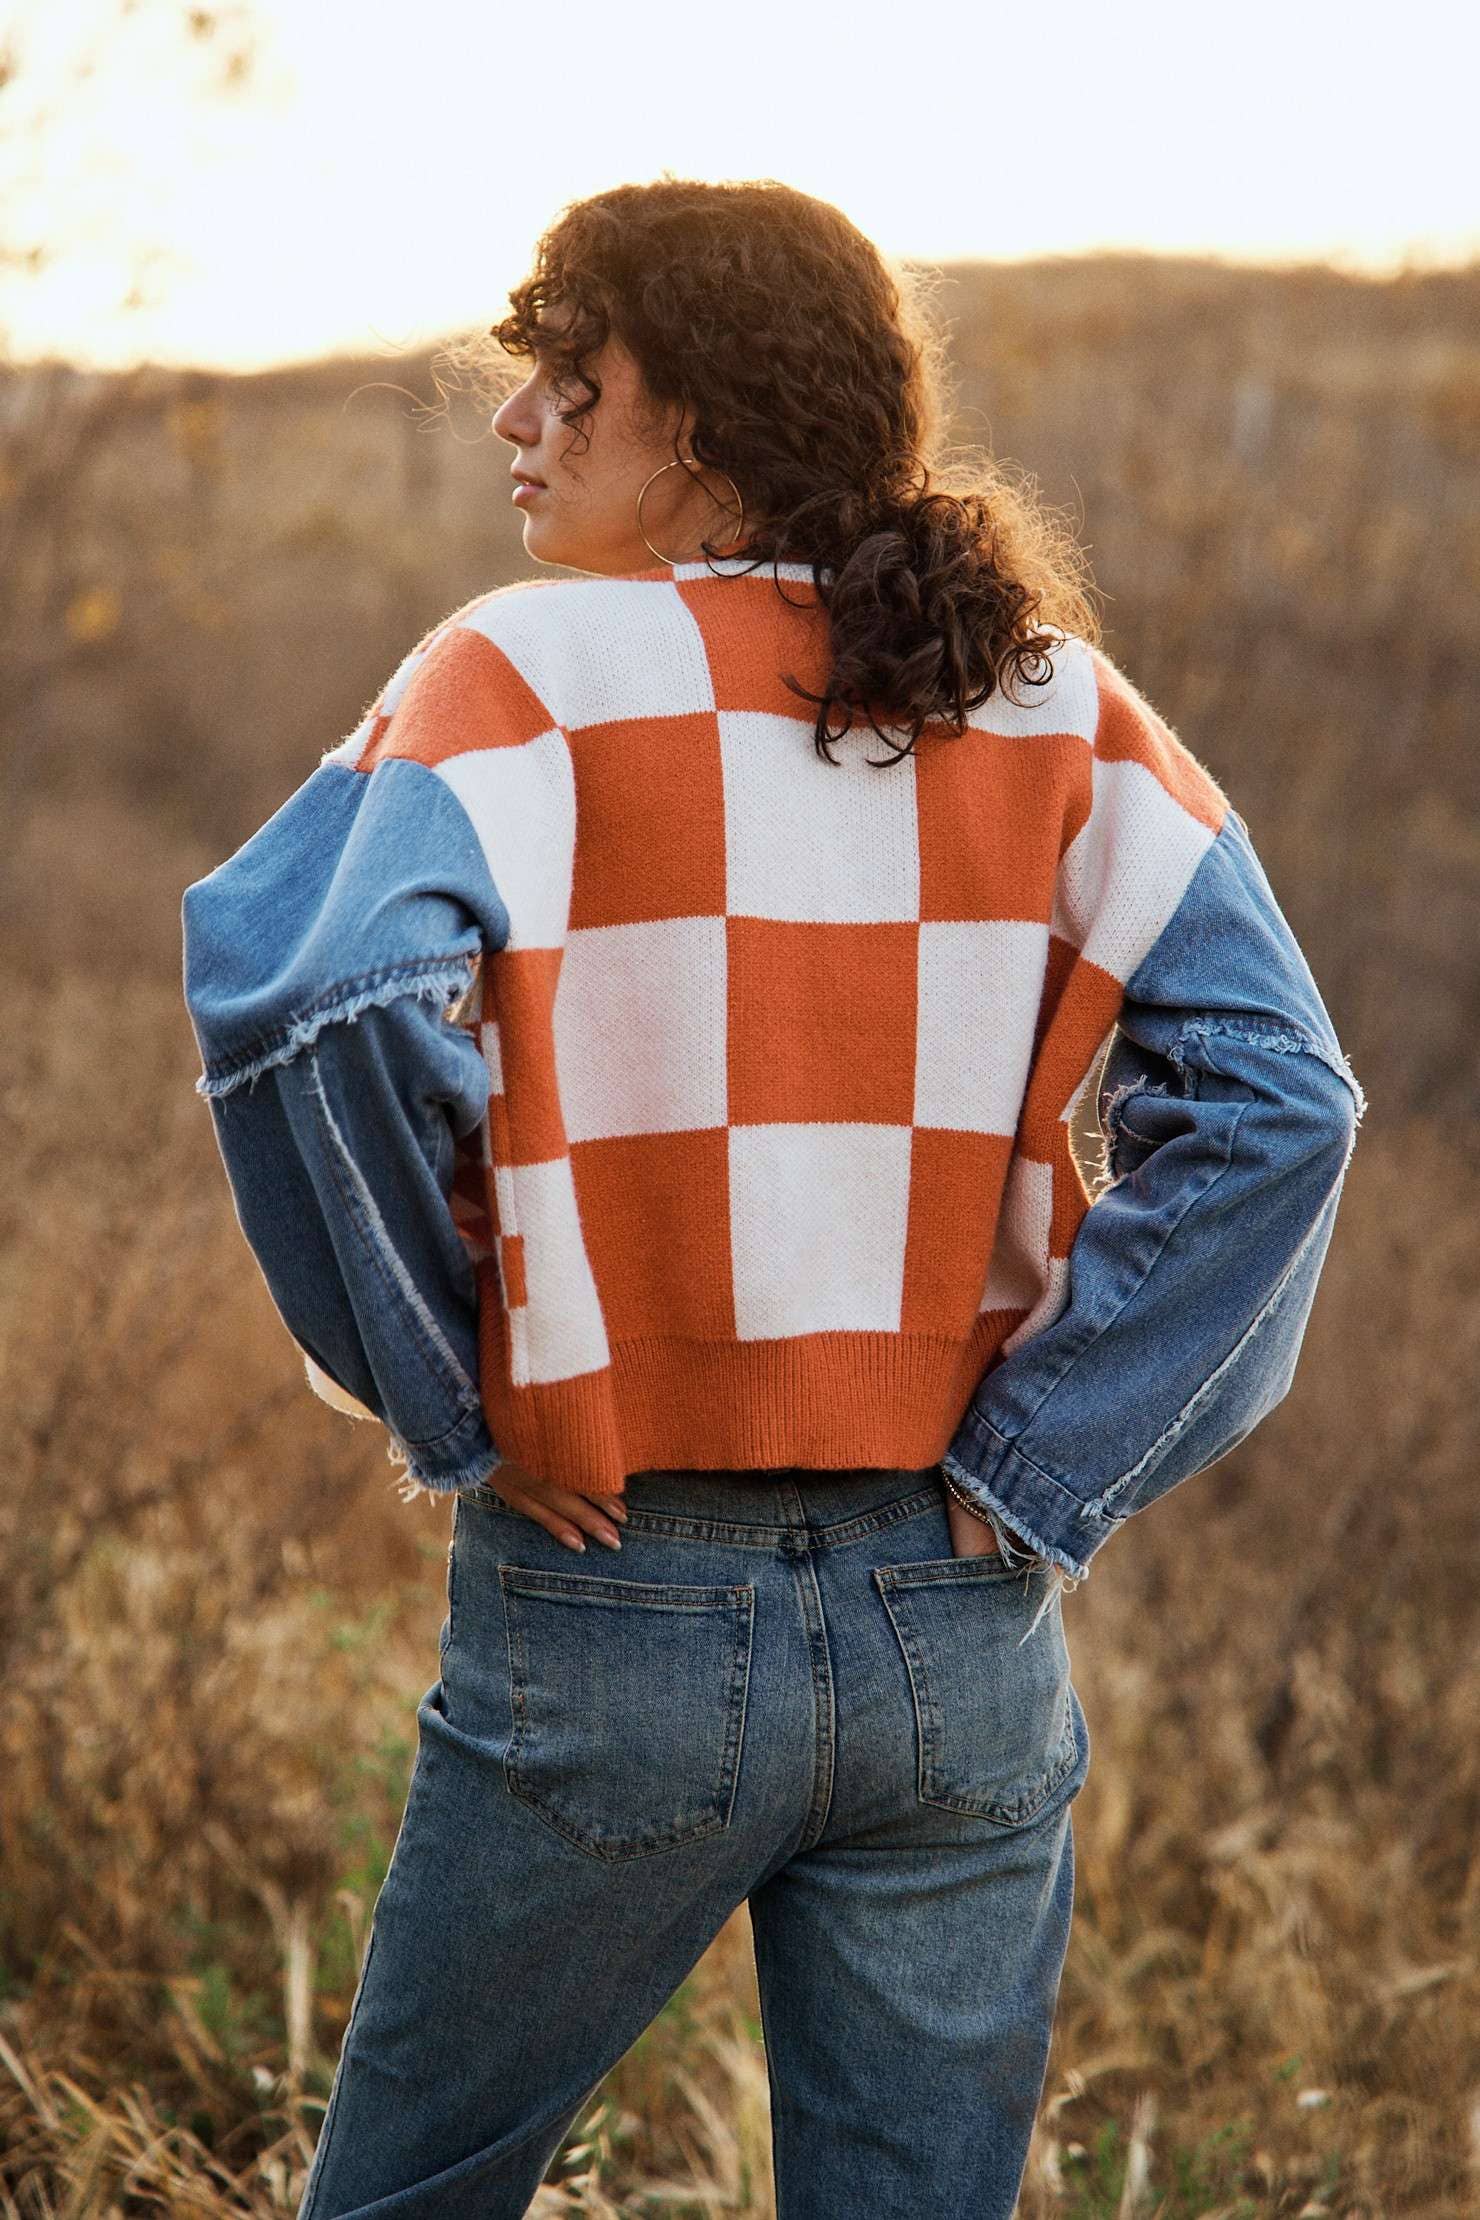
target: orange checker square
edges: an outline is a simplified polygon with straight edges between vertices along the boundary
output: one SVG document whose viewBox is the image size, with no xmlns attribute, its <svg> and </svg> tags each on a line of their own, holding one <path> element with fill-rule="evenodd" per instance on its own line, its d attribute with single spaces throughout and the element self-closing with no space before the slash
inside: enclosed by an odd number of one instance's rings
<svg viewBox="0 0 1480 2220">
<path fill-rule="evenodd" d="M 1046 1031 L 1052 1022 L 1065 988 L 1079 959 L 1079 950 L 1059 933 L 1051 933 L 1043 982 L 1034 1033 L 1033 1054 L 1036 1060 Z"/>
<path fill-rule="evenodd" d="M 1079 1165 L 1073 1154 L 1068 1128 L 1061 1119 L 1053 1138 L 1050 1239 L 1049 1252 L 1052 1258 L 1063 1259 L 1068 1256 L 1079 1227 L 1090 1206 L 1089 1197 Z"/>
<path fill-rule="evenodd" d="M 728 1099 L 731 1124 L 872 1122 L 909 1126 L 915 1095 L 918 929 L 913 920 L 839 923 L 732 916 L 727 921 L 728 979 Z"/>
<path fill-rule="evenodd" d="M 575 780 L 576 816 L 570 920 L 572 929 L 680 916 L 724 914 L 726 858 L 723 770 L 717 717 L 708 711 L 661 718 L 628 719 L 576 727 L 567 735 Z"/>
<path fill-rule="evenodd" d="M 549 1161 L 565 1154 L 566 1137 L 554 1043 L 554 1006 L 563 949 L 534 947 L 497 950 L 489 959 L 491 997 L 497 1014 L 504 1059 L 504 1092 L 490 1095 L 489 1116 L 496 1162 L 523 1164 Z"/>
<path fill-rule="evenodd" d="M 522 744 L 553 728 L 550 714 L 503 651 L 480 632 L 455 625 L 443 633 L 409 681 L 394 712 L 384 724 L 378 720 L 355 767 L 366 771 L 387 757 L 406 758 L 431 766 L 473 750 Z"/>
<path fill-rule="evenodd" d="M 1133 761 L 1146 768 L 1188 813 L 1215 833 L 1221 829 L 1229 804 L 1219 785 L 1141 692 L 1102 650 L 1092 651 L 1099 707 L 1094 754 L 1103 761 Z"/>
<path fill-rule="evenodd" d="M 481 1121 L 466 1134 L 455 1136 L 453 1146 L 453 1170 L 448 1190 L 449 1210 L 460 1233 L 474 1255 L 490 1253 L 492 1247 L 493 1233 L 486 1176 L 487 1169 L 482 1156 L 484 1126 Z"/>
<path fill-rule="evenodd" d="M 1092 793 L 1090 755 L 1083 739 L 1071 734 L 1013 738 L 971 727 L 959 736 L 927 731 L 916 744 L 916 790 L 920 861 L 920 916 L 926 920 L 1021 920 L 1047 923 L 1052 913 L 1055 881 L 1062 852 L 1089 814 Z"/>
<path fill-rule="evenodd" d="M 902 1332 L 962 1336 L 971 1330 L 986 1279 L 1013 1143 L 1010 1137 L 949 1129 L 916 1127 L 912 1133 L 908 1214 L 900 1324 Z"/>
<path fill-rule="evenodd" d="M 523 1234 L 515 1233 L 499 1235 L 498 1250 L 505 1303 L 512 1309 L 526 1305 L 528 1298 Z"/>
<path fill-rule="evenodd" d="M 737 579 L 733 575 L 679 580 L 676 587 L 699 627 L 711 675 L 717 709 L 782 715 L 813 721 L 817 708 L 782 682 L 785 673 L 816 694 L 823 692 L 832 661 L 827 616 L 809 579 L 784 579 L 778 587 L 763 564 L 753 577 Z"/>
<path fill-rule="evenodd" d="M 1019 1136 L 1032 1156 L 1041 1161 L 1053 1161 L 1064 1110 L 1092 1065 L 1124 1002 L 1124 988 L 1118 979 L 1081 955 L 1074 955 L 1061 979 L 1049 981 L 1055 992 L 1051 1015 L 1042 1029 L 1019 1125 Z M 1057 969 L 1054 952 L 1066 944 L 1050 940 L 1051 968 Z"/>
<path fill-rule="evenodd" d="M 730 1341 L 735 1333 L 731 1261 L 727 1131 L 720 1127 L 613 1136 L 575 1142 L 571 1149 L 572 1171 L 582 1233 L 610 1340 L 661 1335 Z"/>
</svg>

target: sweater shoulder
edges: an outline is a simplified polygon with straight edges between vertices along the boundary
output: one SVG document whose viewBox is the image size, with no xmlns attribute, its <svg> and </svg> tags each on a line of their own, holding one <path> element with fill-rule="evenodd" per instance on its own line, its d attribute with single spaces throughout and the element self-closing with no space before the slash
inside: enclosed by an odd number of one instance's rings
<svg viewBox="0 0 1480 2220">
<path fill-rule="evenodd" d="M 456 629 L 471 629 L 507 651 L 537 638 L 557 641 L 577 633 L 586 636 L 630 631 L 646 617 L 655 621 L 677 596 L 650 580 L 577 575 L 560 577 L 523 577 L 483 591 L 444 618 L 431 635 L 434 640 Z"/>
<path fill-rule="evenodd" d="M 1214 835 L 1222 828 L 1230 806 L 1223 788 L 1170 722 L 1110 654 L 1098 644 L 1084 643 L 1094 691 L 1095 715 L 1093 748 L 1096 782 L 1128 779 L 1136 785 L 1149 778 L 1161 791 L 1162 797 Z"/>
<path fill-rule="evenodd" d="M 1100 709 L 1092 646 L 1082 636 L 1045 623 L 1037 628 L 1046 643 L 1038 659 L 998 683 L 986 700 L 967 713 L 968 726 L 1015 740 L 1078 738 L 1085 743 L 1086 759 L 1093 746 Z"/>
<path fill-rule="evenodd" d="M 712 634 L 680 579 L 640 575 L 521 579 L 476 597 L 444 621 L 438 646 L 471 661 L 470 638 L 476 639 L 491 674 L 487 684 L 522 689 L 527 705 L 539 704 L 546 724 L 569 732 L 587 726 L 713 710 L 717 703 L 710 652 Z M 724 634 L 732 642 L 737 616 L 748 608 L 761 618 L 765 588 L 730 586 Z M 757 670 L 767 636 L 759 626 L 755 634 Z"/>
</svg>

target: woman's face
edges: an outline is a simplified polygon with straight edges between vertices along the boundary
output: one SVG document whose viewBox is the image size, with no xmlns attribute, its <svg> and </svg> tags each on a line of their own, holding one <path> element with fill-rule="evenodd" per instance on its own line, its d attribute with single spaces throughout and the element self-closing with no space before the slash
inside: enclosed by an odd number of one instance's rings
<svg viewBox="0 0 1480 2220">
<path fill-rule="evenodd" d="M 556 411 L 582 391 L 575 379 L 565 397 L 554 391 L 555 364 L 539 343 L 530 374 L 492 416 L 493 430 L 512 446 L 513 499 L 522 516 L 524 549 L 534 561 L 605 575 L 652 568 L 661 559 L 697 558 L 701 539 L 709 536 L 722 553 L 732 543 L 738 518 L 728 480 L 711 470 L 696 484 L 694 469 L 670 468 L 648 488 L 642 503 L 642 528 L 661 556 L 646 544 L 638 527 L 637 500 L 646 479 L 678 453 L 687 454 L 686 412 L 677 405 L 655 410 L 634 359 L 615 335 L 587 363 L 601 382 L 602 395 L 576 430 L 562 421 Z M 543 316 L 539 329 L 559 332 L 565 317 L 555 309 Z M 521 490 L 521 476 L 539 481 Z"/>
</svg>

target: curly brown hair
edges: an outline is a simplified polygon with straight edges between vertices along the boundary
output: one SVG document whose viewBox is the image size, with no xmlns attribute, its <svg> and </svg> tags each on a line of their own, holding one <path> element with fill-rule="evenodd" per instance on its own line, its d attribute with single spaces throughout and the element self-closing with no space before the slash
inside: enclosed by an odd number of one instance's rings
<svg viewBox="0 0 1480 2220">
<path fill-rule="evenodd" d="M 632 355 L 656 404 L 687 404 L 693 460 L 727 471 L 763 520 L 725 560 L 808 562 L 827 618 L 832 670 L 820 696 L 787 677 L 792 690 L 817 705 L 814 743 L 823 756 L 861 713 L 897 759 L 930 727 L 960 735 L 970 711 L 1010 679 L 1040 686 L 1050 679 L 1054 629 L 1099 640 L 1082 552 L 1067 529 L 989 455 L 945 459 L 939 448 L 948 395 L 946 344 L 918 270 L 889 267 L 877 248 L 833 205 L 773 180 L 708 183 L 664 176 L 650 184 L 626 184 L 567 205 L 538 240 L 532 272 L 509 292 L 510 312 L 487 330 L 505 356 L 529 357 L 543 312 L 556 303 L 569 312 L 553 357 L 562 420 L 579 427 L 603 389 L 586 364 L 613 331 Z M 478 342 L 450 358 L 476 370 L 483 366 Z"/>
</svg>

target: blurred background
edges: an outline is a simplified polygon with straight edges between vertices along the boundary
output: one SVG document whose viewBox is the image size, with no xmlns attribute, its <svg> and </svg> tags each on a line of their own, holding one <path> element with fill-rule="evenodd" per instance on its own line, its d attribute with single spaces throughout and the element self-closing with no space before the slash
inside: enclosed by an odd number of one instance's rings
<svg viewBox="0 0 1480 2220">
<path fill-rule="evenodd" d="M 898 261 L 928 270 L 952 337 L 957 442 L 991 448 L 1072 518 L 1103 601 L 1106 645 L 1233 796 L 1371 1099 L 1294 1392 L 1246 1446 L 1139 1518 L 1065 1607 L 1095 1758 L 1076 1811 L 1077 1913 L 1023 2215 L 1460 2215 L 1480 2204 L 1480 1669 L 1474 1385 L 1480 1373 L 1480 991 L 1480 188 L 1471 107 L 1478 39 L 1472 11 L 1061 6 L 1050 16 L 780 8 L 517 11 L 451 6 L 381 17 L 329 0 L 196 7 L 35 3 L 0 13 L 0 634 L 3 638 L 0 1283 L 0 2215 L 290 2214 L 301 2191 L 410 1773 L 416 1700 L 436 1675 L 451 1509 L 402 1499 L 380 1442 L 312 1399 L 231 1211 L 180 989 L 179 896 L 288 797 L 430 624 L 478 591 L 528 570 L 489 413 L 439 350 L 493 320 L 559 206 L 624 178 L 774 176 L 835 201 Z M 605 2085 L 532 2209 L 548 2214 L 770 2214 L 766 2076 L 743 1911 Z"/>
</svg>

